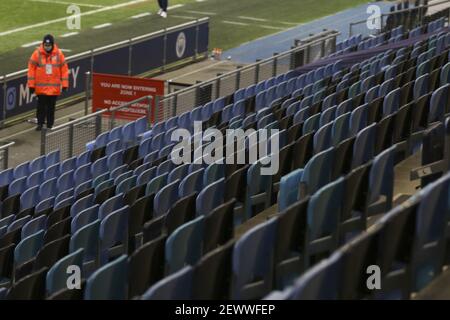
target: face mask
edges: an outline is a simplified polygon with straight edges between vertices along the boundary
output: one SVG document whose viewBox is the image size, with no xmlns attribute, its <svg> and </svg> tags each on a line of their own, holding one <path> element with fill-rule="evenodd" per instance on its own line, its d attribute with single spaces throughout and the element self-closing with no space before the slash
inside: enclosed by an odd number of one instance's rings
<svg viewBox="0 0 450 320">
<path fill-rule="evenodd" d="M 44 50 L 48 53 L 52 51 L 53 47 L 53 45 L 49 44 L 44 44 Z"/>
</svg>

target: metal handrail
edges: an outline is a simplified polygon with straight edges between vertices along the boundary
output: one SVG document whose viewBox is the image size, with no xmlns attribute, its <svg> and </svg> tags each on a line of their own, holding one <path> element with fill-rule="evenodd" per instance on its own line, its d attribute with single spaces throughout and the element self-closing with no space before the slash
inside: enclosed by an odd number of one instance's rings
<svg viewBox="0 0 450 320">
<path fill-rule="evenodd" d="M 94 113 L 88 114 L 90 115 L 83 116 L 80 118 L 72 120 L 58 126 L 53 127 L 48 131 L 56 131 L 61 129 L 67 126 L 69 126 L 83 121 L 96 116 L 104 113 L 108 111 L 107 109 L 103 109 L 105 110 L 100 110 Z"/>
<path fill-rule="evenodd" d="M 242 67 L 237 70 L 233 70 L 220 75 L 200 83 L 191 86 L 177 91 L 164 96 L 164 100 L 170 98 L 176 95 L 179 95 L 189 91 L 200 87 L 207 83 L 213 82 L 230 76 L 262 64 L 273 61 L 275 59 L 286 55 L 299 50 L 304 49 L 308 47 L 322 42 L 333 38 L 341 34 L 335 30 L 328 30 L 318 34 L 318 35 L 327 36 L 316 40 L 306 43 L 300 45 L 294 48 L 275 55 L 273 56 L 248 65 Z"/>
<path fill-rule="evenodd" d="M 6 144 L 2 145 L 0 145 L 0 150 L 7 149 L 15 144 L 15 142 L 13 141 Z"/>
</svg>

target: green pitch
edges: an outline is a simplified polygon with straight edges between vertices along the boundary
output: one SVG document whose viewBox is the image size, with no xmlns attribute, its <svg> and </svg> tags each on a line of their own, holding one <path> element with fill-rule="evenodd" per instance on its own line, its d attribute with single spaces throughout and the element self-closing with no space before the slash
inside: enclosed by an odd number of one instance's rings
<svg viewBox="0 0 450 320">
<path fill-rule="evenodd" d="M 309 21 L 367 2 L 367 0 L 202 0 L 169 0 L 169 6 L 174 6 L 167 19 L 163 19 L 156 14 L 158 8 L 156 0 L 0 0 L 0 75 L 26 68 L 26 63 L 37 42 L 41 40 L 44 34 L 52 33 L 60 46 L 66 50 L 66 56 L 113 43 L 207 16 L 211 18 L 210 41 L 210 48 L 221 48 L 225 50 L 266 35 L 284 30 Z M 66 18 L 70 16 L 67 10 L 70 4 L 75 4 L 81 9 L 81 30 L 68 30 Z M 152 15 L 143 15 L 149 11 Z"/>
</svg>

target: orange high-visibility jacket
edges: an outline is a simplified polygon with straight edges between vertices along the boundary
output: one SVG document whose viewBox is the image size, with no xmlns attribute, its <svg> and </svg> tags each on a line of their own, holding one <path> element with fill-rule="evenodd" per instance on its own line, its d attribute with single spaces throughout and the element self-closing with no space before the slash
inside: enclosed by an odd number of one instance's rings
<svg viewBox="0 0 450 320">
<path fill-rule="evenodd" d="M 69 70 L 63 54 L 59 48 L 55 44 L 52 52 L 48 53 L 44 50 L 42 43 L 41 46 L 34 51 L 29 61 L 28 68 L 28 88 L 34 88 L 36 95 L 42 95 L 57 96 L 61 94 L 61 87 L 69 88 Z"/>
</svg>

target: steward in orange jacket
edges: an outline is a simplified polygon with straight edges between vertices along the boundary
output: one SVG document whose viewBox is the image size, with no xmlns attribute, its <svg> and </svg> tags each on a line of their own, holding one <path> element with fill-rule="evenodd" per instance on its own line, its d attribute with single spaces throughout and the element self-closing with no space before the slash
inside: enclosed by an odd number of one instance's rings
<svg viewBox="0 0 450 320">
<path fill-rule="evenodd" d="M 40 131 L 46 119 L 47 128 L 51 128 L 54 123 L 55 106 L 57 97 L 61 94 L 61 90 L 66 91 L 69 85 L 69 74 L 68 67 L 63 54 L 54 42 L 53 35 L 46 35 L 41 46 L 34 51 L 29 61 L 28 68 L 28 86 L 31 92 L 36 94 L 38 98 L 37 115 L 38 126 L 35 130 Z"/>
</svg>

